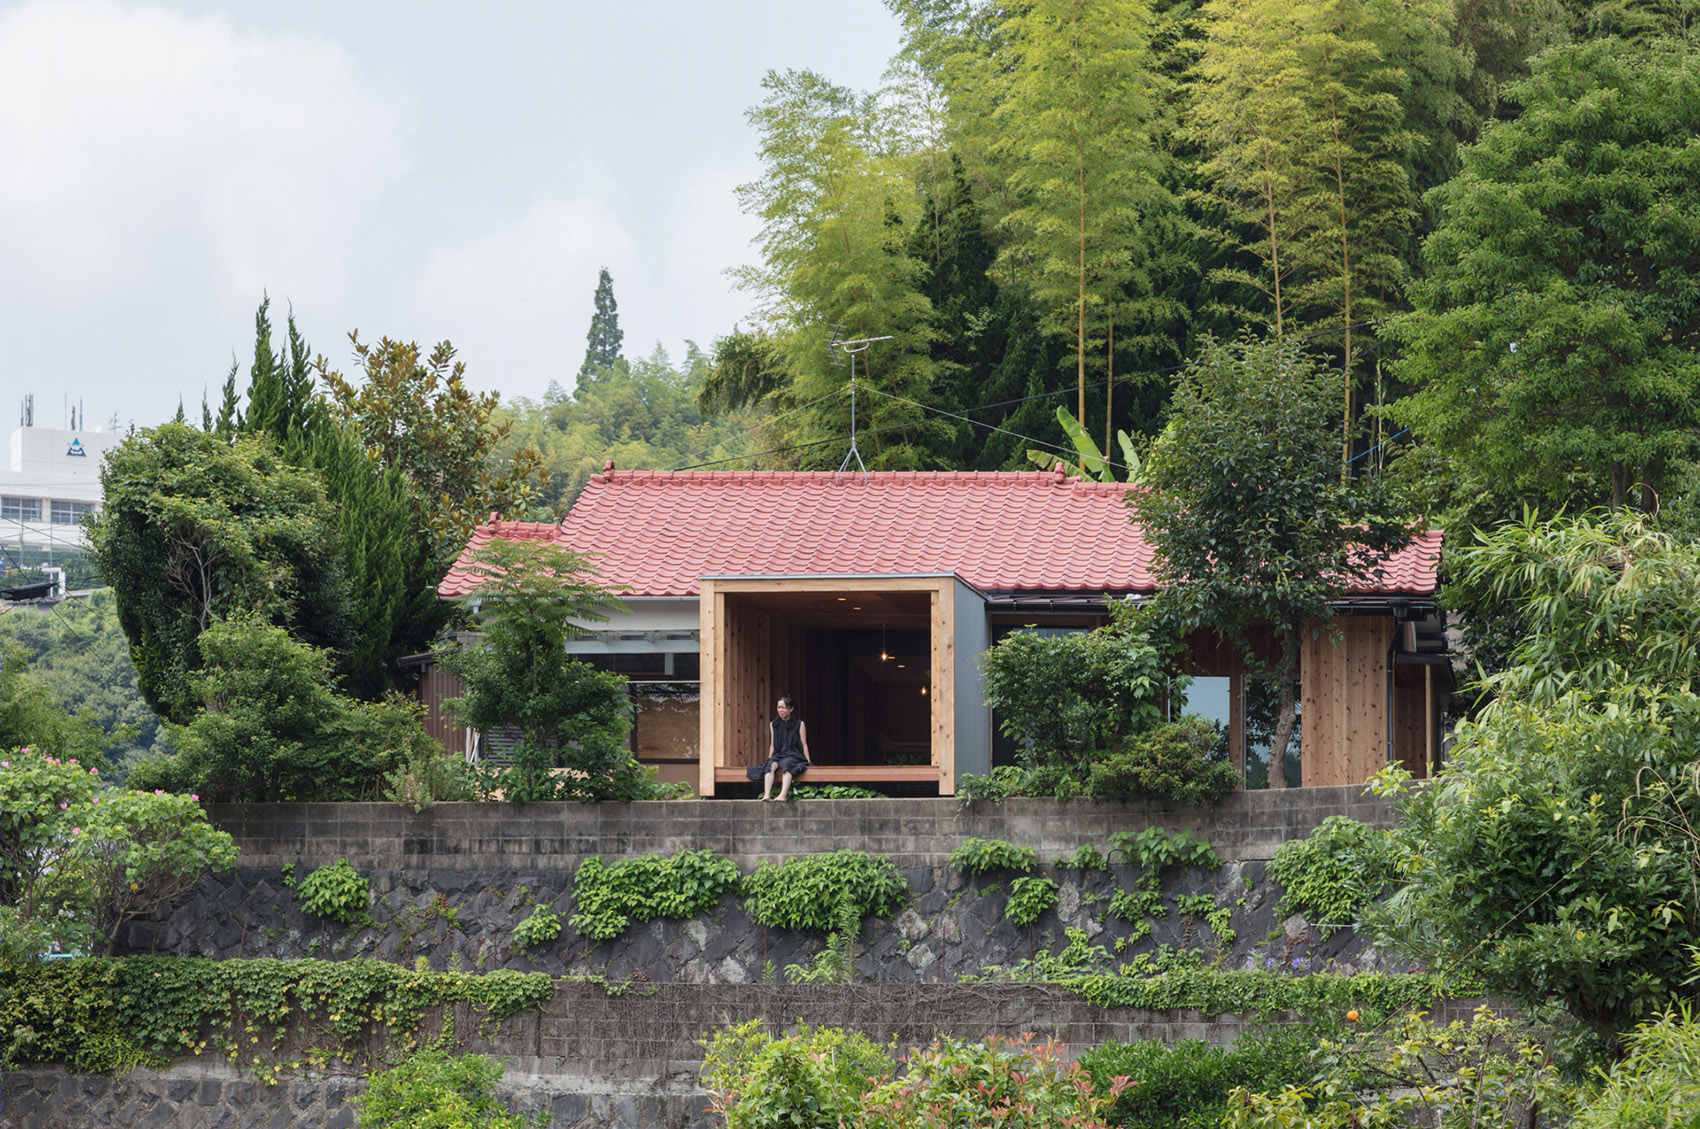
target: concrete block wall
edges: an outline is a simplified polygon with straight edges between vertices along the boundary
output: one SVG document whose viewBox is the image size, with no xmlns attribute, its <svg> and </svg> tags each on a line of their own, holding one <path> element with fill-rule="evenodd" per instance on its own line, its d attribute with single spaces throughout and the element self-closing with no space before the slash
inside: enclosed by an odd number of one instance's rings
<svg viewBox="0 0 1700 1129">
<path fill-rule="evenodd" d="M 700 1084 L 700 1039 L 709 1031 L 755 1018 L 774 1034 L 799 1025 L 853 1027 L 882 1042 L 894 1038 L 902 1045 L 924 1044 L 943 1034 L 977 1041 L 993 1034 L 1061 1039 L 1074 1051 L 1110 1040 L 1193 1039 L 1230 1046 L 1254 1025 L 1251 1017 L 1096 1008 L 1060 988 L 1031 984 L 729 986 L 665 985 L 612 997 L 596 985 L 563 983 L 541 1011 L 510 1017 L 498 1030 L 468 1038 L 465 1049 L 505 1061 L 504 1093 L 518 1110 L 551 1110 L 555 1127 L 595 1126 L 610 1129 L 705 1129 L 717 1125 Z M 138 1070 L 117 1078 L 76 1075 L 51 1067 L 10 1068 L 0 1082 L 4 1095 L 2 1122 L 8 1129 L 288 1129 L 295 1126 L 346 1129 L 356 1123 L 352 1100 L 365 1086 L 349 1073 L 289 1078 L 269 1087 L 214 1060 L 189 1062 L 165 1071 Z M 1453 1001 L 1435 1010 L 1437 1023 L 1466 1018 L 1477 1001 Z M 477 1032 L 477 1017 L 465 1012 L 455 1015 L 456 1031 Z"/>
<path fill-rule="evenodd" d="M 964 805 L 959 799 L 808 800 L 782 805 L 732 800 L 700 800 L 614 804 L 540 803 L 536 804 L 442 803 L 418 813 L 392 803 L 278 804 L 213 804 L 207 809 L 213 823 L 234 835 L 245 866 L 317 865 L 344 856 L 358 869 L 525 871 L 574 867 L 590 854 L 613 858 L 707 847 L 747 864 L 851 847 L 891 856 L 903 867 L 940 865 L 965 837 L 1003 839 L 1045 852 L 1063 852 L 1114 833 L 1158 826 L 1209 840 L 1224 860 L 1269 859 L 1282 841 L 1305 836 L 1330 815 L 1344 815 L 1379 827 L 1394 821 L 1391 802 L 1366 795 L 1358 786 L 1234 792 L 1214 806 L 1193 807 L 1152 800 L 1128 802 L 1026 799 Z"/>
</svg>

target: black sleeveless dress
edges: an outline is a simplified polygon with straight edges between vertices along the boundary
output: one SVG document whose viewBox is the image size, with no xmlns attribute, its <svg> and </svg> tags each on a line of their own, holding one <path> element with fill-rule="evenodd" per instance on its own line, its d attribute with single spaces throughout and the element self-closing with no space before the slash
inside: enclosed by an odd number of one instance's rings
<svg viewBox="0 0 1700 1129">
<path fill-rule="evenodd" d="M 803 774 L 809 766 L 804 754 L 800 735 L 801 719 L 794 714 L 789 720 L 775 718 L 772 722 L 772 761 L 778 774 L 788 773 L 795 777 Z"/>
</svg>

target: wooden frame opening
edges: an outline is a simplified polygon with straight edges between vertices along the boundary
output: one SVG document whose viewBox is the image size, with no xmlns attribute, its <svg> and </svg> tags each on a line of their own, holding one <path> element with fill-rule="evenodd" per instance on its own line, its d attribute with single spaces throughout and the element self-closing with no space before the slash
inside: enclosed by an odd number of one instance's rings
<svg viewBox="0 0 1700 1129">
<path fill-rule="evenodd" d="M 764 761 L 776 697 L 791 694 L 807 727 L 813 763 L 804 783 L 852 783 L 936 786 L 943 795 L 954 790 L 955 608 L 959 583 L 954 577 L 705 578 L 702 582 L 701 794 L 713 795 L 715 786 L 746 782 L 746 768 Z"/>
</svg>

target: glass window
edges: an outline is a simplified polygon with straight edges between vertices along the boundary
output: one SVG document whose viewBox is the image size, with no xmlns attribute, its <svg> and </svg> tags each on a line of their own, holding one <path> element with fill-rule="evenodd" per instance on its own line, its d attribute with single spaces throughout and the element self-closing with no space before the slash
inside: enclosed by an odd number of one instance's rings
<svg viewBox="0 0 1700 1129">
<path fill-rule="evenodd" d="M 94 507 L 91 503 L 54 500 L 51 504 L 51 521 L 55 524 L 78 524 L 83 515 L 93 511 Z M 39 503 L 37 503 L 37 516 L 39 519 Z"/>
<path fill-rule="evenodd" d="M 42 516 L 41 499 L 5 496 L 0 498 L 0 519 L 7 519 L 19 521 L 40 521 Z"/>
<path fill-rule="evenodd" d="M 1279 680 L 1247 677 L 1246 685 L 1246 787 L 1251 788 L 1267 788 L 1269 779 L 1269 753 L 1275 728 L 1278 720 L 1279 698 Z M 1295 719 L 1283 764 L 1283 776 L 1288 787 L 1299 787 L 1301 780 L 1300 756 L 1302 712 Z M 1295 709 L 1303 709 L 1298 687 L 1294 685 Z"/>
</svg>

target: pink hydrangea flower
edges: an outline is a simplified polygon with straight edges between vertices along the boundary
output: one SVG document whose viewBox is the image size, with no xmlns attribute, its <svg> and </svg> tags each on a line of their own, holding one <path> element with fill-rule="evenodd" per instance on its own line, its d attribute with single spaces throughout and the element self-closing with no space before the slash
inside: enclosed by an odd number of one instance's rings
<svg viewBox="0 0 1700 1129">
<path fill-rule="evenodd" d="M 73 766 L 76 766 L 79 762 L 74 758 L 70 759 L 68 763 Z"/>
<path fill-rule="evenodd" d="M 72 834 L 76 836 L 80 835 L 82 830 L 79 826 L 72 829 Z"/>
<path fill-rule="evenodd" d="M 198 801 L 199 799 L 198 794 L 192 794 L 190 798 L 193 801 Z"/>
<path fill-rule="evenodd" d="M 10 768 L 11 766 L 9 761 L 0 761 L 0 767 L 6 768 Z"/>
<path fill-rule="evenodd" d="M 68 809 L 68 802 L 62 801 L 60 804 L 61 809 Z"/>
</svg>

